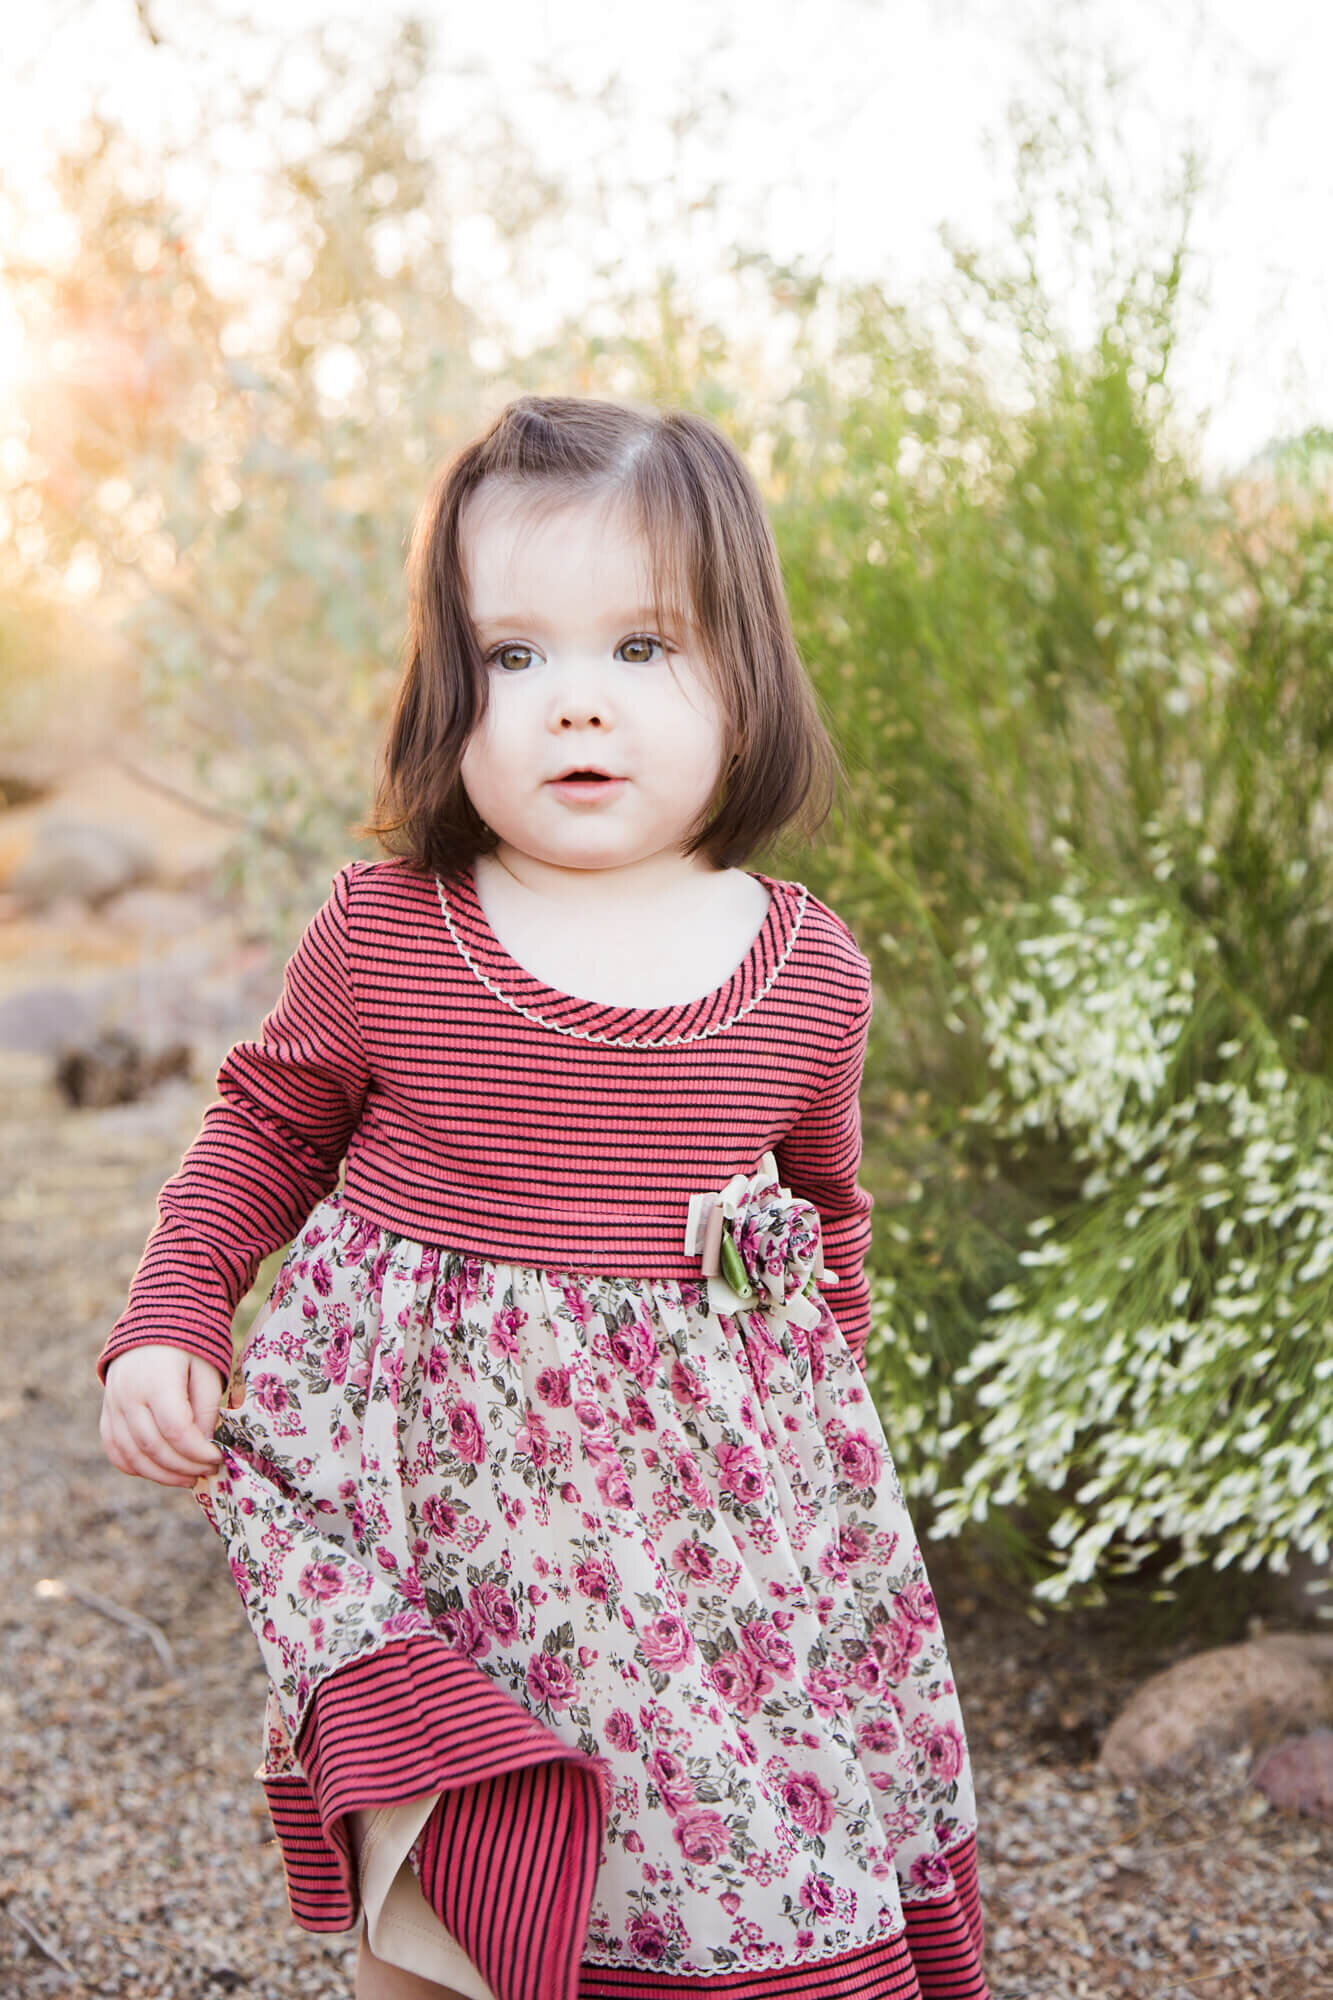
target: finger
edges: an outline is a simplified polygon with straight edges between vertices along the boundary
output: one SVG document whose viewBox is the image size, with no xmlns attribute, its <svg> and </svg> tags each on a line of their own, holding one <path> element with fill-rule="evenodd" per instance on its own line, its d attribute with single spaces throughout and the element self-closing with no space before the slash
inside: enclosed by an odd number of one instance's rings
<svg viewBox="0 0 1333 2000">
<path fill-rule="evenodd" d="M 188 1387 L 189 1370 L 185 1378 L 155 1397 L 150 1407 L 150 1414 L 164 1442 L 197 1470 L 202 1465 L 215 1463 L 217 1454 L 209 1434 L 199 1427 Z M 217 1398 L 221 1393 L 220 1378 L 214 1376 Z M 191 1357 L 191 1369 L 195 1365 Z"/>
<path fill-rule="evenodd" d="M 220 1459 L 221 1454 L 211 1439 L 211 1434 L 216 1425 L 224 1385 L 216 1369 L 198 1357 L 192 1356 L 189 1363 L 188 1378 L 188 1392 L 193 1422 L 208 1446 L 208 1462 L 215 1465 Z"/>
<path fill-rule="evenodd" d="M 150 1458 L 127 1438 L 114 1434 L 104 1441 L 108 1459 L 119 1470 L 128 1476 L 144 1478 L 159 1484 L 184 1487 L 193 1483 L 191 1478 L 182 1473 L 168 1472 Z"/>
<path fill-rule="evenodd" d="M 144 1405 L 127 1423 L 132 1446 L 139 1455 L 168 1473 L 194 1476 L 207 1465 L 216 1462 L 212 1457 L 206 1459 L 202 1450 L 186 1450 L 160 1428 L 151 1409 Z M 194 1434 L 193 1423 L 190 1419 L 188 1434 Z"/>
</svg>

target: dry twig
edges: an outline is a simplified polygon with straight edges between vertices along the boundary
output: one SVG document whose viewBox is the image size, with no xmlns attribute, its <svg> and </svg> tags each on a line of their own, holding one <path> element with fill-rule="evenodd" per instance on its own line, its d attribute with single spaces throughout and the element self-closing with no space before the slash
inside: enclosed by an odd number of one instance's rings
<svg viewBox="0 0 1333 2000">
<path fill-rule="evenodd" d="M 142 1614 L 132 1611 L 72 1580 L 53 1578 L 42 1578 L 37 1586 L 38 1594 L 49 1599 L 71 1597 L 103 1615 L 147 1637 L 165 1670 L 174 1675 L 176 1671 L 176 1660 L 170 1644 L 160 1626 Z"/>
<path fill-rule="evenodd" d="M 27 1918 L 7 1904 L 6 1913 L 45 1957 L 55 1964 L 70 1977 L 78 1979 L 80 1976 L 59 1951 L 44 1938 Z"/>
</svg>

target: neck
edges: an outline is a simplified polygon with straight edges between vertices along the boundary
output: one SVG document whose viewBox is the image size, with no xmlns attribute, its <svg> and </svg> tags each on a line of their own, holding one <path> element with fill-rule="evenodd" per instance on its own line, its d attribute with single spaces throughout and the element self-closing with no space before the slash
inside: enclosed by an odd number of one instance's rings
<svg viewBox="0 0 1333 2000">
<path fill-rule="evenodd" d="M 503 842 L 491 854 L 479 857 L 474 869 L 490 864 L 520 887 L 552 903 L 563 903 L 572 909 L 615 908 L 661 900 L 697 881 L 699 874 L 716 874 L 715 866 L 706 855 L 665 851 L 621 866 L 575 868 L 553 864 L 516 851 Z"/>
</svg>

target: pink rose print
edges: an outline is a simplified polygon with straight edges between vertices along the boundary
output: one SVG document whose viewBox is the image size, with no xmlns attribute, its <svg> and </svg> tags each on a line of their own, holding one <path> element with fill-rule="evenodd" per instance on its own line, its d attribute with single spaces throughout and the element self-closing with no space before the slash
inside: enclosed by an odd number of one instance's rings
<svg viewBox="0 0 1333 2000">
<path fill-rule="evenodd" d="M 647 1759 L 647 1767 L 662 1796 L 663 1802 L 669 1812 L 676 1814 L 693 1803 L 693 1786 L 680 1759 L 668 1749 L 659 1748 Z"/>
<path fill-rule="evenodd" d="M 827 1878 L 812 1873 L 805 1879 L 800 1892 L 800 1902 L 818 1918 L 825 1919 L 832 1915 L 835 1907 L 831 1883 Z"/>
<path fill-rule="evenodd" d="M 635 1912 L 626 1928 L 629 1946 L 638 1958 L 649 1963 L 659 1963 L 667 1956 L 669 1947 L 667 1933 L 659 1918 L 651 1911 Z"/>
<path fill-rule="evenodd" d="M 548 1366 L 539 1371 L 536 1384 L 538 1394 L 547 1402 L 558 1407 L 568 1407 L 571 1401 L 569 1369 L 562 1367 Z"/>
<path fill-rule="evenodd" d="M 695 1644 L 689 1629 L 679 1617 L 673 1614 L 663 1614 L 645 1626 L 640 1635 L 640 1649 L 648 1665 L 667 1671 L 672 1671 L 684 1665 L 695 1653 Z"/>
<path fill-rule="evenodd" d="M 608 1740 L 614 1748 L 624 1752 L 631 1751 L 637 1747 L 638 1739 L 633 1719 L 624 1709 L 616 1708 L 608 1718 L 605 1732 Z"/>
<path fill-rule="evenodd" d="M 789 1677 L 794 1670 L 795 1654 L 791 1644 L 769 1619 L 757 1618 L 742 1627 L 740 1635 L 743 1647 L 757 1660 L 773 1668 L 784 1677 Z"/>
<path fill-rule="evenodd" d="M 609 1348 L 611 1355 L 620 1366 L 643 1385 L 654 1379 L 659 1365 L 656 1340 L 650 1328 L 637 1320 L 628 1324 L 618 1324 L 610 1331 Z"/>
<path fill-rule="evenodd" d="M 878 1482 L 883 1471 L 883 1453 L 878 1445 L 862 1429 L 845 1435 L 836 1446 L 836 1456 L 842 1476 L 849 1485 L 858 1488 L 874 1487 Z"/>
<path fill-rule="evenodd" d="M 581 1326 L 587 1326 L 594 1315 L 594 1307 L 583 1291 L 573 1283 L 562 1284 L 562 1294 L 566 1307 L 575 1323 Z"/>
<path fill-rule="evenodd" d="M 936 1624 L 938 1615 L 935 1597 L 929 1585 L 923 1582 L 911 1582 L 897 1593 L 897 1602 L 913 1622 L 927 1627 Z"/>
<path fill-rule="evenodd" d="M 656 1420 L 649 1405 L 641 1395 L 633 1394 L 626 1397 L 626 1411 L 635 1429 L 652 1431 L 656 1429 Z"/>
<path fill-rule="evenodd" d="M 249 1385 L 249 1397 L 262 1408 L 274 1414 L 280 1413 L 290 1406 L 290 1396 L 286 1385 L 278 1374 L 264 1373 L 253 1379 Z"/>
<path fill-rule="evenodd" d="M 683 1453 L 676 1459 L 676 1470 L 686 1497 L 697 1505 L 706 1506 L 710 1497 L 697 1462 L 691 1453 Z"/>
<path fill-rule="evenodd" d="M 594 1480 L 598 1493 L 608 1507 L 630 1507 L 633 1496 L 629 1480 L 619 1459 L 607 1458 L 595 1467 Z"/>
<path fill-rule="evenodd" d="M 537 1651 L 530 1657 L 527 1672 L 527 1687 L 530 1695 L 535 1704 L 548 1703 L 552 1706 L 567 1706 L 576 1699 L 577 1687 L 573 1673 L 568 1663 L 561 1655 Z"/>
<path fill-rule="evenodd" d="M 441 1613 L 436 1621 L 437 1628 L 448 1643 L 469 1658 L 483 1656 L 490 1651 L 490 1637 L 472 1611 L 458 1606 Z"/>
<path fill-rule="evenodd" d="M 713 1863 L 729 1850 L 730 1840 L 728 1829 L 718 1813 L 708 1808 L 696 1807 L 682 1812 L 676 1819 L 673 1831 L 677 1843 L 686 1859 L 700 1863 Z"/>
<path fill-rule="evenodd" d="M 644 1843 L 641 1835 L 631 1828 L 623 1837 L 623 1844 L 627 1852 L 639 1854 L 644 1853 Z"/>
<path fill-rule="evenodd" d="M 853 1673 L 853 1680 L 858 1687 L 865 1691 L 873 1694 L 879 1691 L 883 1683 L 883 1671 L 879 1661 L 872 1651 L 867 1651 L 856 1663 Z"/>
<path fill-rule="evenodd" d="M 387 1386 L 391 1405 L 396 1407 L 400 1398 L 401 1379 L 403 1363 L 403 1354 L 401 1348 L 396 1348 L 382 1359 L 382 1373 Z"/>
<path fill-rule="evenodd" d="M 448 1422 L 451 1443 L 459 1458 L 468 1463 L 482 1464 L 486 1455 L 484 1439 L 474 1405 L 464 1402 L 449 1412 Z"/>
<path fill-rule="evenodd" d="M 580 1398 L 573 1405 L 575 1415 L 585 1431 L 598 1431 L 606 1426 L 606 1415 L 600 1405 L 590 1399 Z"/>
<path fill-rule="evenodd" d="M 805 1686 L 813 1706 L 818 1713 L 828 1715 L 846 1711 L 848 1704 L 843 1678 L 834 1667 L 820 1667 L 810 1670 L 805 1677 Z"/>
<path fill-rule="evenodd" d="M 430 1628 L 423 1623 L 422 1615 L 412 1607 L 389 1614 L 381 1620 L 379 1629 L 386 1636 L 413 1634 Z"/>
<path fill-rule="evenodd" d="M 332 1288 L 332 1274 L 327 1261 L 321 1256 L 312 1263 L 309 1275 L 312 1284 L 321 1297 L 328 1297 Z"/>
<path fill-rule="evenodd" d="M 340 1327 L 333 1332 L 325 1346 L 322 1358 L 323 1373 L 331 1384 L 342 1386 L 346 1376 L 352 1336 L 347 1329 Z"/>
<path fill-rule="evenodd" d="M 942 1888 L 951 1884 L 952 1877 L 948 1862 L 942 1854 L 935 1852 L 917 1857 L 913 1862 L 909 1871 L 912 1880 L 923 1887 L 932 1888 Z"/>
<path fill-rule="evenodd" d="M 858 1740 L 863 1748 L 872 1752 L 889 1754 L 897 1750 L 901 1743 L 901 1734 L 897 1724 L 891 1717 L 871 1719 L 860 1729 Z"/>
<path fill-rule="evenodd" d="M 672 1394 L 677 1401 L 700 1407 L 707 1401 L 707 1392 L 693 1370 L 683 1361 L 678 1359 L 673 1362 L 670 1380 Z"/>
<path fill-rule="evenodd" d="M 965 1753 L 963 1740 L 957 1726 L 946 1722 L 934 1731 L 926 1745 L 926 1762 L 932 1777 L 943 1783 L 949 1783 L 959 1775 L 963 1767 Z"/>
<path fill-rule="evenodd" d="M 371 1222 L 357 1219 L 350 1233 L 342 1253 L 342 1261 L 347 1265 L 355 1265 L 361 1261 L 367 1249 L 377 1240 L 379 1233 L 379 1226 Z"/>
<path fill-rule="evenodd" d="M 495 1582 L 483 1582 L 469 1590 L 469 1604 L 479 1622 L 502 1641 L 512 1641 L 517 1631 L 517 1613 L 509 1593 L 502 1585 Z"/>
<path fill-rule="evenodd" d="M 714 1573 L 713 1555 L 706 1545 L 694 1538 L 688 1538 L 678 1544 L 672 1556 L 673 1565 L 683 1573 L 699 1581 L 708 1580 Z"/>
<path fill-rule="evenodd" d="M 896 1606 L 889 1621 L 881 1621 L 872 1635 L 872 1644 L 889 1678 L 896 1682 L 905 1678 L 912 1658 L 920 1651 L 923 1643 L 923 1629 Z"/>
<path fill-rule="evenodd" d="M 834 1815 L 834 1796 L 810 1773 L 793 1772 L 786 1780 L 782 1789 L 784 1802 L 798 1824 L 806 1831 L 813 1834 L 824 1834 L 832 1826 Z"/>
<path fill-rule="evenodd" d="M 510 1358 L 517 1355 L 519 1348 L 518 1333 L 527 1320 L 527 1314 L 515 1306 L 507 1306 L 498 1311 L 493 1315 L 488 1343 L 490 1353 L 497 1358 Z"/>
<path fill-rule="evenodd" d="M 735 1714 L 748 1718 L 757 1713 L 764 1695 L 772 1691 L 775 1683 L 767 1667 L 743 1651 L 730 1650 L 721 1654 L 709 1669 L 710 1677 L 719 1694 Z"/>
<path fill-rule="evenodd" d="M 761 1461 L 752 1447 L 721 1442 L 716 1449 L 720 1479 L 724 1489 L 746 1504 L 755 1504 L 762 1496 L 765 1489 L 765 1472 Z"/>
<path fill-rule="evenodd" d="M 526 1451 L 535 1466 L 545 1465 L 550 1455 L 550 1441 L 545 1418 L 537 1411 L 530 1409 L 525 1424 L 515 1435 L 515 1449 L 520 1452 Z"/>
<path fill-rule="evenodd" d="M 598 1559 L 589 1558 L 577 1564 L 573 1573 L 575 1586 L 585 1597 L 604 1602 L 608 1599 L 610 1589 L 610 1578 L 602 1563 Z"/>
<path fill-rule="evenodd" d="M 424 1523 L 432 1535 L 440 1539 L 452 1539 L 458 1523 L 457 1510 L 440 1495 L 432 1493 L 426 1500 L 422 1509 Z"/>
</svg>

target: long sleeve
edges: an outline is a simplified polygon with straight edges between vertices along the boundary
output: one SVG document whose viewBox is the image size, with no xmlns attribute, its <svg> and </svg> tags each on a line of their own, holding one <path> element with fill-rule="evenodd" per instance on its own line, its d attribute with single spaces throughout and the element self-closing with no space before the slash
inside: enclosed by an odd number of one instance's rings
<svg viewBox="0 0 1333 2000">
<path fill-rule="evenodd" d="M 115 1325 L 96 1364 L 102 1382 L 109 1362 L 130 1347 L 165 1341 L 210 1361 L 226 1378 L 232 1369 L 232 1318 L 264 1257 L 291 1238 L 312 1206 L 336 1186 L 341 1163 L 371 1083 L 349 973 L 349 863 L 334 877 L 329 898 L 312 918 L 286 968 L 280 997 L 254 1039 L 236 1043 L 217 1072 L 217 1099 L 205 1111 L 201 1129 L 159 1197 L 157 1220 L 133 1280 L 126 1309 Z"/>
<path fill-rule="evenodd" d="M 862 1363 L 869 1326 L 869 1289 L 863 1264 L 871 1239 L 872 1196 L 857 1183 L 862 1150 L 859 1097 L 871 1010 L 870 974 L 866 966 L 863 993 L 823 1088 L 774 1151 L 781 1180 L 798 1196 L 813 1203 L 820 1213 L 824 1260 L 840 1281 L 825 1294 L 839 1326 L 858 1363 Z"/>
</svg>

